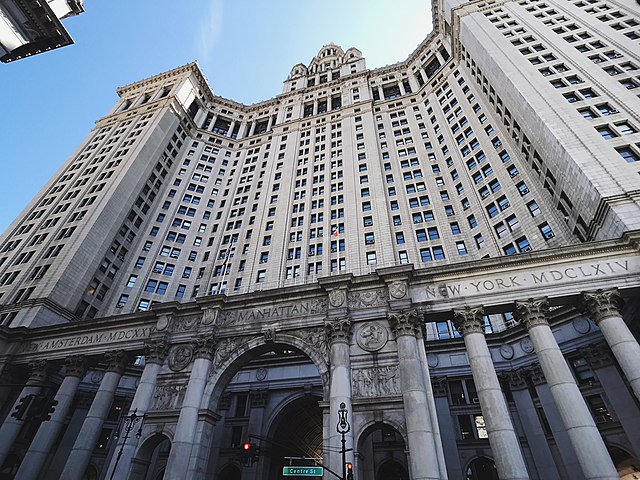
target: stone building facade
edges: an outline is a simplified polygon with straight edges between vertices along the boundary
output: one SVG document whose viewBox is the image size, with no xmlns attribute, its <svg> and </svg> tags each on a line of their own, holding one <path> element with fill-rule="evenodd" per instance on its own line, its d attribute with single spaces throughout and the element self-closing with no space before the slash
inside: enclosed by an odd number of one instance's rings
<svg viewBox="0 0 640 480">
<path fill-rule="evenodd" d="M 637 7 L 612 0 L 434 2 L 434 30 L 405 61 L 370 71 L 360 51 L 326 44 L 308 65 L 294 65 L 280 96 L 248 106 L 215 95 L 195 63 L 117 89 L 120 99 L 0 239 L 0 474 L 7 478 L 163 478 L 278 479 L 285 464 L 315 460 L 325 466 L 325 479 L 342 470 L 338 411 L 347 410 L 346 456 L 358 479 L 574 479 L 635 478 L 640 468 L 640 348 L 638 344 L 640 111 Z M 261 450 L 255 461 L 242 462 L 241 445 L 249 440 Z"/>
</svg>

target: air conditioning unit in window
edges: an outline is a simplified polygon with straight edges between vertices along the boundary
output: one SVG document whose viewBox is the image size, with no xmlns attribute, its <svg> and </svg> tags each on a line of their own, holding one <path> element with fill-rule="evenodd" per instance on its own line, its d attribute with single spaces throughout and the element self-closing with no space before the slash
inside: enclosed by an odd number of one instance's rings
<svg viewBox="0 0 640 480">
<path fill-rule="evenodd" d="M 122 303 L 118 303 L 115 308 L 120 309 L 124 307 L 124 304 Z"/>
<path fill-rule="evenodd" d="M 555 236 L 556 235 L 552 232 L 548 234 L 545 237 L 548 239 L 554 238 Z"/>
<path fill-rule="evenodd" d="M 521 195 L 525 195 L 529 193 L 529 189 L 527 188 L 524 189 L 520 191 L 521 193 Z"/>
<path fill-rule="evenodd" d="M 475 404 L 479 404 L 479 398 L 476 397 L 472 399 L 472 403 Z"/>
<path fill-rule="evenodd" d="M 525 252 L 527 252 L 532 251 L 532 247 L 531 246 L 527 246 L 520 251 Z"/>
</svg>

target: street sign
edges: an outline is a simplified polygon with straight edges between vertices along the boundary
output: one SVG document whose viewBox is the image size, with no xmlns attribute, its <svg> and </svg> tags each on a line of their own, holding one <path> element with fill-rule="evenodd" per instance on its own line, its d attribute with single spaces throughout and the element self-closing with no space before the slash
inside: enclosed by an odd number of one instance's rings
<svg viewBox="0 0 640 480">
<path fill-rule="evenodd" d="M 319 477 L 323 476 L 323 467 L 295 466 L 283 466 L 283 475 L 286 476 L 314 477 Z"/>
</svg>

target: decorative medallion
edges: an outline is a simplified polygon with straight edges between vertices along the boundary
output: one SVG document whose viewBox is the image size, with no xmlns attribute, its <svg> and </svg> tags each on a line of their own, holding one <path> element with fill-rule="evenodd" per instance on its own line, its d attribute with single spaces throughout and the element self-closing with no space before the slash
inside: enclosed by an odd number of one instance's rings
<svg viewBox="0 0 640 480">
<path fill-rule="evenodd" d="M 530 338 L 525 338 L 520 341 L 520 345 L 523 351 L 527 353 L 532 353 L 534 350 L 534 346 Z"/>
<path fill-rule="evenodd" d="M 102 371 L 93 371 L 90 376 L 90 379 L 91 383 L 96 384 L 100 384 L 104 375 Z"/>
<path fill-rule="evenodd" d="M 160 316 L 157 322 L 156 327 L 158 331 L 161 331 L 166 330 L 170 323 L 170 316 L 168 315 L 163 315 L 161 316 Z"/>
<path fill-rule="evenodd" d="M 386 344 L 388 340 L 388 331 L 383 325 L 377 322 L 369 322 L 362 325 L 358 330 L 356 337 L 357 344 L 365 351 L 374 352 L 383 348 Z"/>
<path fill-rule="evenodd" d="M 427 353 L 427 363 L 430 368 L 436 368 L 439 363 L 439 359 L 438 355 L 433 353 L 429 353 L 428 355 Z"/>
<path fill-rule="evenodd" d="M 408 291 L 407 283 L 403 281 L 395 281 L 390 284 L 388 288 L 390 297 L 396 299 L 401 299 L 405 297 Z"/>
<path fill-rule="evenodd" d="M 168 366 L 172 371 L 177 372 L 182 370 L 189 365 L 193 357 L 193 347 L 189 344 L 184 345 L 178 345 L 173 347 L 169 355 L 168 362 Z"/>
<path fill-rule="evenodd" d="M 335 289 L 337 290 L 332 290 L 329 294 L 329 302 L 332 307 L 340 307 L 345 304 L 346 298 L 346 294 L 344 290 Z"/>
<path fill-rule="evenodd" d="M 257 369 L 256 374 L 256 379 L 259 381 L 263 381 L 266 379 L 267 375 L 268 372 L 266 368 L 261 367 Z"/>
<path fill-rule="evenodd" d="M 579 318 L 574 319 L 572 323 L 573 326 L 576 331 L 581 334 L 585 334 L 589 332 L 591 328 L 591 326 L 590 322 L 586 319 L 582 317 L 577 317 Z"/>
<path fill-rule="evenodd" d="M 507 360 L 511 360 L 514 356 L 514 350 L 512 346 L 507 344 L 505 344 L 501 346 L 499 351 L 501 356 L 505 359 Z"/>
</svg>

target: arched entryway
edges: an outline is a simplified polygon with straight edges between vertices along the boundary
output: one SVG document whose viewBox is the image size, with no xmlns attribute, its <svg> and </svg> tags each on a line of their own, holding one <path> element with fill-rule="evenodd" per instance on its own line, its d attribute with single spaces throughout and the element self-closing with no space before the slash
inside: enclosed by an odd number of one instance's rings
<svg viewBox="0 0 640 480">
<path fill-rule="evenodd" d="M 409 480 L 407 465 L 406 446 L 402 434 L 394 427 L 386 423 L 378 422 L 366 428 L 361 435 L 357 443 L 358 471 L 358 478 L 381 480 Z"/>
<path fill-rule="evenodd" d="M 128 479 L 135 480 L 162 480 L 163 478 L 171 445 L 170 439 L 164 434 L 160 433 L 156 433 L 145 439 L 137 451 L 132 463 L 131 474 Z"/>
<path fill-rule="evenodd" d="M 241 480 L 241 471 L 237 465 L 226 465 L 221 471 L 219 475 L 216 478 L 216 480 Z"/>
<path fill-rule="evenodd" d="M 380 468 L 376 476 L 376 480 L 409 480 L 408 474 L 405 468 L 400 464 L 396 461 L 392 460 L 384 463 Z"/>
<path fill-rule="evenodd" d="M 610 446 L 609 445 L 608 450 L 610 454 L 621 480 L 634 480 L 640 478 L 640 462 L 629 453 L 621 448 Z"/>
<path fill-rule="evenodd" d="M 312 462 L 303 462 L 287 461 L 286 457 L 304 457 L 322 460 L 323 446 L 323 417 L 322 410 L 319 405 L 320 397 L 307 395 L 289 402 L 278 414 L 269 431 L 265 448 L 267 452 L 269 464 L 267 479 L 272 480 L 282 479 L 282 470 L 284 465 L 310 465 Z"/>
<path fill-rule="evenodd" d="M 220 416 L 212 430 L 211 435 L 197 446 L 200 458 L 209 458 L 203 467 L 212 477 L 224 465 L 235 465 L 240 469 L 242 478 L 250 478 L 258 480 L 277 479 L 282 478 L 282 467 L 287 456 L 302 456 L 322 458 L 322 433 L 323 417 L 319 402 L 323 399 L 326 389 L 325 380 L 328 376 L 328 371 L 323 355 L 298 338 L 287 338 L 283 335 L 272 342 L 256 339 L 229 350 L 224 359 L 216 367 L 204 394 L 209 400 L 209 409 Z M 259 456 L 253 461 L 243 461 L 242 446 L 247 441 L 259 448 Z"/>
<path fill-rule="evenodd" d="M 466 480 L 499 480 L 494 461 L 486 457 L 479 457 L 470 462 L 466 470 Z"/>
</svg>

